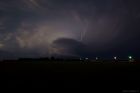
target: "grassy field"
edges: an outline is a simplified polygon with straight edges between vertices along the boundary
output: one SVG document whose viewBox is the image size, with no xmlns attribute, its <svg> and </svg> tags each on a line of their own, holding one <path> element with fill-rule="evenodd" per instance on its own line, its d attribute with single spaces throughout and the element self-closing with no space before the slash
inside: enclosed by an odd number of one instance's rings
<svg viewBox="0 0 140 93">
<path fill-rule="evenodd" d="M 121 89 L 136 89 L 140 88 L 140 63 L 138 62 L 131 62 L 133 63 L 127 62 L 92 62 L 72 61 L 67 61 L 69 62 L 63 61 L 5 61 L 0 63 L 1 69 L 0 71 L 3 73 L 2 78 L 4 79 L 1 79 L 3 83 L 1 83 L 4 87 L 15 88 L 24 88 L 22 87 L 29 88 L 78 88 L 93 88 L 91 89 L 98 88 L 104 88 L 109 89 L 111 88 L 123 90 Z"/>
</svg>

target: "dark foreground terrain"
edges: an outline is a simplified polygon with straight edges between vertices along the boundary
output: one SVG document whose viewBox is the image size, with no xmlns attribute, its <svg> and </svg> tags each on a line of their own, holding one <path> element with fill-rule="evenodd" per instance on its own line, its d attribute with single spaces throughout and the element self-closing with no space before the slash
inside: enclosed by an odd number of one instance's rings
<svg viewBox="0 0 140 93">
<path fill-rule="evenodd" d="M 1 75 L 2 79 L 1 80 L 1 84 L 3 87 L 10 88 L 63 88 L 79 88 L 83 89 L 84 88 L 97 89 L 102 90 L 100 89 L 112 90 L 112 89 L 121 91 L 124 90 L 137 90 L 137 93 L 140 87 L 140 63 L 138 62 L 92 62 L 72 61 L 67 62 L 65 61 L 34 61 L 36 62 L 30 61 L 5 61 L 0 63 L 1 70 L 0 70 L 3 74 Z"/>
</svg>

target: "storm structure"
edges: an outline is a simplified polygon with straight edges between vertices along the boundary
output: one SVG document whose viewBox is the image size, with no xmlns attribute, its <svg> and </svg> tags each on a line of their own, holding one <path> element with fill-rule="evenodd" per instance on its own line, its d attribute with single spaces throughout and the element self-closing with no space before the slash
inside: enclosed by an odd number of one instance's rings
<svg viewBox="0 0 140 93">
<path fill-rule="evenodd" d="M 135 57 L 139 57 L 140 48 L 140 42 L 139 44 L 140 36 L 140 1 L 138 0 L 0 0 L 0 59 L 16 58 L 23 57 L 47 57 L 61 55 L 79 57 L 91 57 L 101 56 L 105 57 L 118 56 L 122 56 L 134 55 Z"/>
</svg>

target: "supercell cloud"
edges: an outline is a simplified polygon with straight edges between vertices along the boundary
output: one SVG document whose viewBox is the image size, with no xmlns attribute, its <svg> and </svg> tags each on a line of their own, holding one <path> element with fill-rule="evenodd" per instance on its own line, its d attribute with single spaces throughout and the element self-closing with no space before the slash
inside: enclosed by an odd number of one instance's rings
<svg viewBox="0 0 140 93">
<path fill-rule="evenodd" d="M 0 52 L 1 58 L 24 57 L 38 57 L 51 56 L 55 54 L 59 55 L 67 55 L 89 57 L 96 55 L 102 56 L 102 54 L 110 56 L 120 54 L 124 55 L 128 54 L 133 54 L 137 56 L 140 44 L 139 45 L 140 24 L 139 26 L 140 18 L 140 8 L 139 6 L 140 2 L 136 1 L 128 0 L 114 0 L 116 1 L 108 0 L 50 0 L 0 0 Z"/>
</svg>

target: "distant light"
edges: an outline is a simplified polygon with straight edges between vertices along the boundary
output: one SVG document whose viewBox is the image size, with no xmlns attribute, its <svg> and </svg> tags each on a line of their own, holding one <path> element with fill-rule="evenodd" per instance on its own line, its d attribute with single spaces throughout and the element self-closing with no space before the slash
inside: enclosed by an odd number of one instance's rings
<svg viewBox="0 0 140 93">
<path fill-rule="evenodd" d="M 114 57 L 115 60 L 117 60 L 117 57 Z"/>
<path fill-rule="evenodd" d="M 87 60 L 90 58 L 85 58 Z"/>
<path fill-rule="evenodd" d="M 132 56 L 128 56 L 129 60 L 129 62 L 134 62 L 134 60 Z"/>
<path fill-rule="evenodd" d="M 79 59 L 82 60 L 82 58 Z"/>
<path fill-rule="evenodd" d="M 129 59 L 132 59 L 132 56 L 129 56 Z"/>
<path fill-rule="evenodd" d="M 96 57 L 96 60 L 98 60 L 98 57 Z"/>
</svg>

